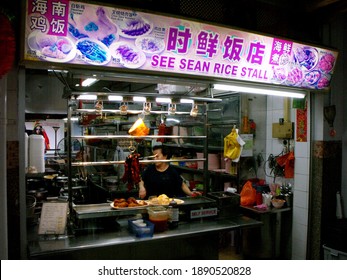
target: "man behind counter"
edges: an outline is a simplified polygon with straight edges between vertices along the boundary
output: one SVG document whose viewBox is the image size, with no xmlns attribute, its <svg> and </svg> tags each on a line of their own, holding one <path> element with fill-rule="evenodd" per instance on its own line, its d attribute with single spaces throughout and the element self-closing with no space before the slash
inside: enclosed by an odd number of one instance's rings
<svg viewBox="0 0 347 280">
<path fill-rule="evenodd" d="M 168 197 L 181 197 L 187 195 L 192 197 L 193 194 L 178 173 L 176 169 L 167 162 L 156 162 L 155 164 L 151 164 L 143 171 L 139 185 L 139 197 L 142 199 L 147 199 L 151 196 L 158 196 L 165 193 Z M 164 146 L 154 146 L 153 148 L 154 160 L 163 160 L 170 159 L 170 153 L 168 148 Z"/>
</svg>

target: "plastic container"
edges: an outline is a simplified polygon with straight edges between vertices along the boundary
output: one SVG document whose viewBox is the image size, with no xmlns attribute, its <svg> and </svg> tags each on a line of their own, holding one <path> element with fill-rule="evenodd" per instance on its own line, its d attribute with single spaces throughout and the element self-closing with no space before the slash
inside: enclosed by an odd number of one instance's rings
<svg viewBox="0 0 347 280">
<path fill-rule="evenodd" d="M 44 173 L 45 171 L 45 141 L 43 136 L 41 135 L 39 135 L 33 134 L 29 136 L 29 166 L 35 167 L 38 173 Z"/>
<path fill-rule="evenodd" d="M 140 219 L 142 220 L 139 223 L 138 221 L 140 220 L 136 219 L 131 219 L 129 220 L 128 221 L 128 228 L 130 232 L 135 234 L 137 238 L 138 237 L 141 238 L 148 237 L 152 237 L 154 232 L 154 224 L 149 221 Z"/>
<path fill-rule="evenodd" d="M 147 209 L 149 216 L 149 221 L 153 223 L 154 225 L 154 231 L 157 232 L 162 232 L 168 229 L 168 219 L 169 217 L 168 212 L 165 207 L 161 206 L 157 206 L 155 207 L 151 207 Z"/>
</svg>

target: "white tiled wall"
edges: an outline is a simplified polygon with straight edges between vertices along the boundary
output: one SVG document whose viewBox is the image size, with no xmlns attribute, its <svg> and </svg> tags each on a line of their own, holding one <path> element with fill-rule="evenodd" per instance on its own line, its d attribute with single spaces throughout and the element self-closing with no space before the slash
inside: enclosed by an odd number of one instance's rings
<svg viewBox="0 0 347 280">
<path fill-rule="evenodd" d="M 295 162 L 295 171 L 294 180 L 290 180 L 293 186 L 293 216 L 292 239 L 292 259 L 298 260 L 302 260 L 306 259 L 307 236 L 308 218 L 309 180 L 310 136 L 308 130 L 308 137 L 307 142 L 291 142 L 291 146 L 294 146 Z M 283 150 L 283 140 L 272 138 L 272 123 L 278 122 L 279 118 L 283 118 L 284 103 L 283 98 L 275 97 L 268 97 L 267 102 L 267 134 L 266 149 L 267 159 L 270 154 L 277 155 Z M 295 123 L 296 115 L 296 110 L 291 109 L 291 121 Z M 281 184 L 284 179 L 278 177 L 275 182 Z M 272 183 L 274 178 L 267 177 L 267 182 Z M 268 175 L 270 171 L 267 166 Z"/>
</svg>

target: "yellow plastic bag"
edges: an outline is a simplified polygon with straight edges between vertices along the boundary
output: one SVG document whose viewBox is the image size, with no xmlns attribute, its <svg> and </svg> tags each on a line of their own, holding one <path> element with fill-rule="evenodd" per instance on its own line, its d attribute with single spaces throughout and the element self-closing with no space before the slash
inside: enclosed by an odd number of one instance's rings
<svg viewBox="0 0 347 280">
<path fill-rule="evenodd" d="M 244 185 L 241 191 L 240 196 L 240 204 L 243 206 L 253 206 L 256 202 L 256 191 L 253 187 L 251 182 L 249 181 L 247 181 Z"/>
<path fill-rule="evenodd" d="M 238 134 L 235 128 L 233 128 L 231 133 L 227 135 L 224 139 L 224 157 L 232 160 L 236 159 L 240 156 L 241 152 L 241 146 L 238 141 Z"/>
</svg>

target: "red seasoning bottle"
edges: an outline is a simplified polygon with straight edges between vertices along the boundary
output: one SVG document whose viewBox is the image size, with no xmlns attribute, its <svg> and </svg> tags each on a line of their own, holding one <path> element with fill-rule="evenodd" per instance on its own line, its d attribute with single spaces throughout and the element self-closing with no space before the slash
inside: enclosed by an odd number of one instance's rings
<svg viewBox="0 0 347 280">
<path fill-rule="evenodd" d="M 262 192 L 262 188 L 258 186 L 257 185 L 256 192 L 256 205 L 260 205 L 263 203 Z"/>
</svg>

